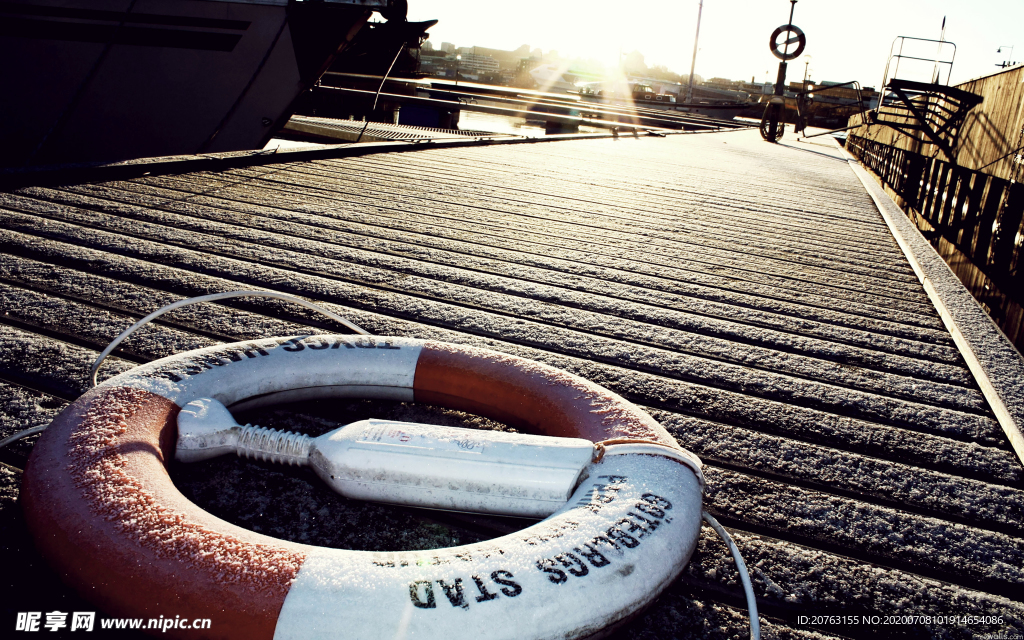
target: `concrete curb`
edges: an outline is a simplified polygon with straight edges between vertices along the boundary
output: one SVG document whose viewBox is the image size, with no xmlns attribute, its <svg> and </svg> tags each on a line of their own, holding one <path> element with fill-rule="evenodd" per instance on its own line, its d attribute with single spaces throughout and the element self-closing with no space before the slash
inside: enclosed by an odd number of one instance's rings
<svg viewBox="0 0 1024 640">
<path fill-rule="evenodd" d="M 1024 358 L 975 299 L 901 209 L 851 154 L 841 148 L 850 166 L 867 190 L 947 328 L 1020 460 L 1024 463 Z"/>
</svg>

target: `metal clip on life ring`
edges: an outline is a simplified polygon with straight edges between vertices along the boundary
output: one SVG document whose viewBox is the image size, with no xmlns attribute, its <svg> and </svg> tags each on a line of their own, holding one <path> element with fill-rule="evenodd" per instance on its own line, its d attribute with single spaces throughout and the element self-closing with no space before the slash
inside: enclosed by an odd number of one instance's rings
<svg viewBox="0 0 1024 640">
<path fill-rule="evenodd" d="M 646 413 L 602 387 L 549 366 L 492 351 L 431 341 L 346 335 L 315 335 L 243 342 L 194 351 L 152 362 L 101 383 L 68 407 L 44 433 L 35 447 L 24 476 L 22 498 L 27 521 L 41 551 L 70 584 L 110 615 L 139 618 L 167 617 L 210 618 L 212 636 L 246 638 L 586 638 L 605 632 L 639 612 L 680 574 L 693 552 L 701 526 L 701 464 Z M 379 501 L 398 494 L 403 501 L 439 508 L 493 510 L 548 517 L 522 531 L 485 542 L 447 549 L 385 553 L 320 548 L 278 540 L 221 521 L 189 502 L 172 484 L 165 468 L 172 457 L 197 459 L 228 450 L 311 466 L 341 491 Z M 371 423 L 350 425 L 316 440 L 236 425 L 221 405 L 236 408 L 325 397 L 366 397 L 427 403 L 487 416 L 532 434 L 568 439 L 547 456 L 517 453 L 553 443 L 501 434 L 466 437 L 435 427 Z M 423 484 L 359 475 L 392 449 L 408 461 L 416 443 L 427 443 L 434 461 L 419 468 Z M 444 484 L 431 473 L 467 474 L 464 483 Z M 167 636 L 198 637 L 197 632 L 172 630 Z M 412 445 L 393 432 L 411 428 Z M 392 480 L 405 489 L 383 486 Z"/>
</svg>

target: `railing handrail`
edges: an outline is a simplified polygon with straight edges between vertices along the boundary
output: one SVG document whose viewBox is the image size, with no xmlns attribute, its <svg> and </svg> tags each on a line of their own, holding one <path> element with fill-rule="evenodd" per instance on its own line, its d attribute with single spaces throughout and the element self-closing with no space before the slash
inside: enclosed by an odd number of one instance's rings
<svg viewBox="0 0 1024 640">
<path fill-rule="evenodd" d="M 849 134 L 846 147 L 895 194 L 901 207 L 911 210 L 968 260 L 958 260 L 955 266 L 966 275 L 960 278 L 977 299 L 988 307 L 993 318 L 1020 350 L 1024 351 L 1024 318 L 1019 311 L 1024 305 L 1024 248 L 1017 245 L 1016 239 L 1024 234 L 1024 183 L 1018 183 L 888 144 Z M 985 277 L 975 277 L 978 272 Z"/>
<path fill-rule="evenodd" d="M 848 85 L 852 85 L 856 91 L 858 104 L 860 109 L 859 114 L 863 116 L 867 110 L 867 106 L 864 102 L 862 88 L 859 81 L 850 81 L 844 83 L 828 85 L 821 85 L 816 89 L 806 89 L 796 94 L 796 105 L 798 120 L 804 117 L 802 110 L 803 96 L 815 93 L 823 93 L 831 89 L 844 87 Z M 801 137 L 810 138 L 855 128 L 849 126 L 839 129 Z M 847 107 L 853 105 L 838 105 L 836 106 Z"/>
<path fill-rule="evenodd" d="M 880 92 L 884 92 L 884 88 L 888 83 L 889 79 L 889 69 L 891 64 L 894 59 L 896 60 L 896 67 L 893 73 L 893 78 L 897 77 L 900 60 L 904 58 L 925 61 L 933 61 L 937 65 L 949 65 L 947 72 L 947 83 L 949 82 L 957 48 L 955 42 L 944 40 L 938 40 L 905 36 L 897 36 L 894 40 L 890 48 L 890 52 L 883 75 L 883 79 L 880 88 Z M 952 55 L 948 61 L 940 60 L 938 51 L 935 58 L 919 58 L 907 55 L 903 55 L 903 46 L 907 40 L 921 42 L 930 42 L 940 44 L 939 52 L 942 50 L 942 45 L 951 45 L 953 49 Z M 897 42 L 900 42 L 899 53 L 894 53 Z"/>
</svg>

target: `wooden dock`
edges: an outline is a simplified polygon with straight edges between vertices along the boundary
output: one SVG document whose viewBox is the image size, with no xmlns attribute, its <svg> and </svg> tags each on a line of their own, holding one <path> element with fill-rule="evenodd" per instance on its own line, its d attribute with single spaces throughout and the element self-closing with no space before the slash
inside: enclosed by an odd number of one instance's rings
<svg viewBox="0 0 1024 640">
<path fill-rule="evenodd" d="M 1024 468 L 1011 440 L 1024 412 L 1024 361 L 945 279 L 914 230 L 902 227 L 877 187 L 869 191 L 841 151 L 824 141 L 768 145 L 752 130 L 715 133 L 480 146 L 435 145 L 400 154 L 385 146 L 310 156 L 299 153 L 223 170 L 181 172 L 168 162 L 130 179 L 91 174 L 92 181 L 19 187 L 0 194 L 0 437 L 48 421 L 88 387 L 88 369 L 98 352 L 126 326 L 163 304 L 189 296 L 240 289 L 270 289 L 302 296 L 345 316 L 375 334 L 428 338 L 475 345 L 535 359 L 591 379 L 644 407 L 707 465 L 705 507 L 731 529 L 751 571 L 766 638 L 965 638 L 1024 633 Z M 378 550 L 429 548 L 477 541 L 522 526 L 511 520 L 459 517 L 350 502 L 328 492 L 312 474 L 226 458 L 173 470 L 184 495 L 221 518 L 266 534 L 312 544 Z M 745 638 L 747 621 L 736 569 L 720 539 L 706 527 L 692 562 L 658 602 L 616 634 L 615 638 Z M 99 377 L 184 350 L 247 338 L 342 330 L 329 321 L 284 303 L 252 300 L 177 310 L 126 341 Z M 95 610 L 61 587 L 30 546 L 16 504 L 19 476 L 33 439 L 0 451 L 0 523 L 4 544 L 4 615 L 9 624 L 19 610 Z M 244 419 L 317 433 L 368 415 L 481 427 L 480 419 L 429 408 L 366 401 L 257 412 Z M 999 623 L 896 618 L 891 616 L 999 616 Z M 858 616 L 856 625 L 829 616 Z"/>
</svg>

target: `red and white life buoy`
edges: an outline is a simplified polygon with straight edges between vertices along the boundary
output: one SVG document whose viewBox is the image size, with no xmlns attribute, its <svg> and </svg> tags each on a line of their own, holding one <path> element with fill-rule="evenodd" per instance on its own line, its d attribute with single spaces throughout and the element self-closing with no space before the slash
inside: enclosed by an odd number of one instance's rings
<svg viewBox="0 0 1024 640">
<path fill-rule="evenodd" d="M 75 588 L 109 615 L 142 618 L 210 618 L 210 630 L 167 630 L 182 637 L 267 638 L 427 638 L 456 637 L 521 638 L 585 638 L 624 621 L 644 607 L 681 572 L 692 553 L 700 530 L 702 481 L 699 459 L 685 451 L 646 413 L 602 387 L 549 366 L 492 351 L 430 341 L 343 335 L 321 335 L 245 342 L 194 351 L 150 363 L 113 378 L 86 393 L 59 416 L 35 446 L 24 477 L 22 495 L 27 522 L 43 554 Z M 221 521 L 189 502 L 172 484 L 165 467 L 174 455 L 179 408 L 200 397 L 212 397 L 231 407 L 339 396 L 381 398 L 434 404 L 486 416 L 536 434 L 585 438 L 608 446 L 562 510 L 523 531 L 482 543 L 439 550 L 384 553 L 319 548 L 270 538 Z"/>
<path fill-rule="evenodd" d="M 792 24 L 785 24 L 775 29 L 770 37 L 769 47 L 774 56 L 781 60 L 786 61 L 792 60 L 798 57 L 804 50 L 806 46 L 806 36 L 800 28 Z M 792 44 L 796 44 L 796 48 L 791 51 L 788 46 Z M 784 39 L 780 40 L 779 36 L 784 36 Z"/>
</svg>

